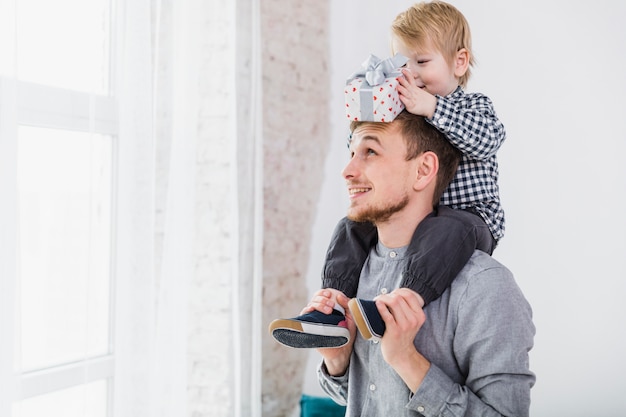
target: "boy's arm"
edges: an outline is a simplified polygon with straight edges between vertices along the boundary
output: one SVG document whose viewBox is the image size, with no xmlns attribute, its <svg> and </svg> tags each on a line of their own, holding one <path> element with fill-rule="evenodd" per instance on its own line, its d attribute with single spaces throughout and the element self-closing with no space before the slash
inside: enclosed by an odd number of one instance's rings
<svg viewBox="0 0 626 417">
<path fill-rule="evenodd" d="M 402 72 L 404 76 L 398 78 L 398 94 L 407 111 L 413 114 L 422 116 L 445 135 L 449 141 L 471 159 L 485 160 L 495 155 L 504 140 L 506 135 L 504 127 L 497 117 L 491 100 L 486 96 L 479 93 L 467 94 L 460 89 L 446 96 L 434 95 L 417 86 L 409 70 L 404 68 Z"/>
<path fill-rule="evenodd" d="M 506 133 L 503 125 L 497 116 L 491 99 L 483 94 L 476 93 L 459 95 L 455 93 L 446 97 L 436 96 L 437 102 L 433 116 L 427 120 L 446 135 L 449 141 L 466 155 L 471 158 L 481 160 L 490 158 L 495 154 L 505 139 Z"/>
</svg>

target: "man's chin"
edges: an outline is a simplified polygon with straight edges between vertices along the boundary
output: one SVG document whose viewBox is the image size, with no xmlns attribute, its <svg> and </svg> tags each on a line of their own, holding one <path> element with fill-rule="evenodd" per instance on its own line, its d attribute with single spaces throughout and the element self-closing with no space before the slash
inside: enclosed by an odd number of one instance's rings
<svg viewBox="0 0 626 417">
<path fill-rule="evenodd" d="M 392 215 L 403 210 L 408 204 L 408 197 L 406 195 L 396 203 L 388 205 L 384 207 L 371 207 L 363 208 L 360 210 L 352 207 L 348 209 L 347 218 L 355 222 L 368 222 L 376 224 L 385 222 L 390 219 Z"/>
<path fill-rule="evenodd" d="M 363 223 L 367 222 L 374 223 L 381 222 L 389 218 L 391 214 L 389 213 L 382 213 L 378 211 L 369 210 L 365 211 L 355 212 L 350 212 L 347 214 L 347 218 L 352 221 L 359 223 Z"/>
<path fill-rule="evenodd" d="M 370 220 L 365 219 L 361 216 L 348 214 L 346 217 L 353 222 L 362 223 L 369 221 Z"/>
<path fill-rule="evenodd" d="M 346 216 L 349 220 L 360 223 L 367 222 L 371 221 L 370 220 L 370 210 L 357 209 L 350 207 L 352 208 L 349 208 Z"/>
</svg>

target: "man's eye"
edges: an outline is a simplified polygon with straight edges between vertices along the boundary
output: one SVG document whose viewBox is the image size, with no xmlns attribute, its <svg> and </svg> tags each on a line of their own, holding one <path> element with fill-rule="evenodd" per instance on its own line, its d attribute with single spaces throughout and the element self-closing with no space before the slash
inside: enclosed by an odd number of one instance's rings
<svg viewBox="0 0 626 417">
<path fill-rule="evenodd" d="M 367 152 L 368 155 L 376 155 L 376 152 L 372 149 L 368 149 Z"/>
</svg>

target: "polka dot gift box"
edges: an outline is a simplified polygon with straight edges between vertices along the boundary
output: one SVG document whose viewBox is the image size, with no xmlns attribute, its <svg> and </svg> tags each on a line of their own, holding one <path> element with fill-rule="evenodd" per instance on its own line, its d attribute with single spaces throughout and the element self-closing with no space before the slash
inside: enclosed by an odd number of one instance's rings
<svg viewBox="0 0 626 417">
<path fill-rule="evenodd" d="M 398 83 L 397 78 L 402 76 L 400 69 L 409 59 L 397 53 L 394 57 L 381 60 L 372 54 L 362 65 L 363 69 L 356 72 L 347 79 L 346 86 L 344 91 L 346 111 L 347 120 L 383 122 L 390 122 L 405 108 L 399 98 L 397 89 Z"/>
</svg>

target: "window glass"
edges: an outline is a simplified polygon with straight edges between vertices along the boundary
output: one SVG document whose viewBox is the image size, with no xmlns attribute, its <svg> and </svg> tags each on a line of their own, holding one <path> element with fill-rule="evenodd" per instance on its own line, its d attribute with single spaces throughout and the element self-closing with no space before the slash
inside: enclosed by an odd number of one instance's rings
<svg viewBox="0 0 626 417">
<path fill-rule="evenodd" d="M 30 398 L 22 401 L 16 405 L 13 414 L 22 417 L 107 417 L 107 381 L 101 380 L 92 383 L 66 389 Z"/>
<path fill-rule="evenodd" d="M 17 73 L 19 79 L 52 86 L 100 94 L 107 94 L 109 89 L 109 47 L 110 17 L 109 2 L 105 0 L 20 0 L 17 4 Z"/>
<path fill-rule="evenodd" d="M 112 138 L 103 135 L 33 127 L 20 127 L 18 141 L 18 188 L 19 204 L 18 245 L 18 270 L 20 286 L 19 319 L 21 323 L 19 368 L 23 371 L 48 367 L 109 353 L 109 320 L 110 298 Z"/>
</svg>

